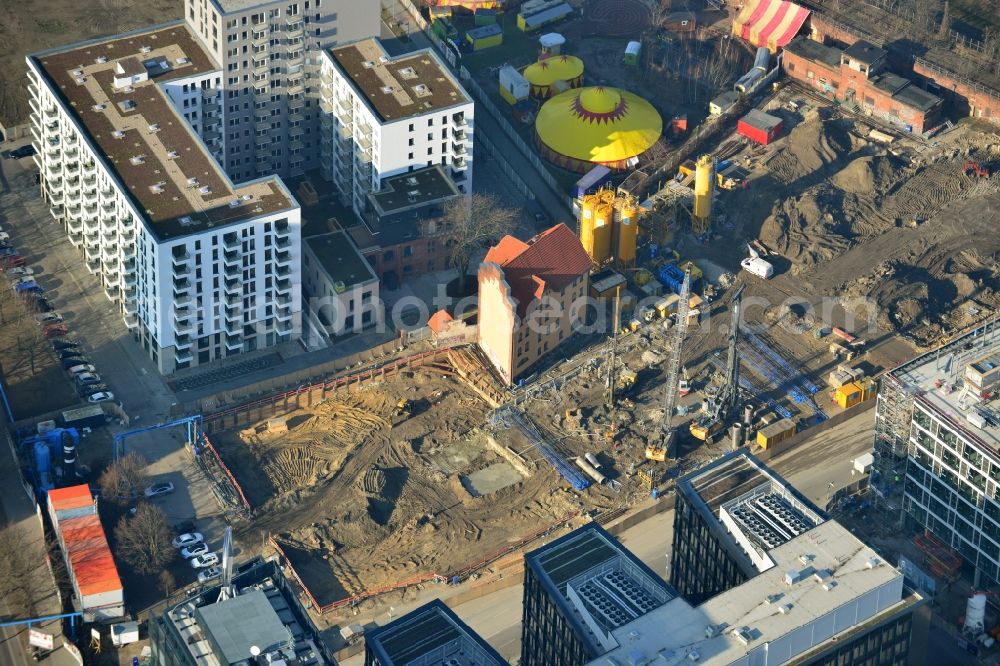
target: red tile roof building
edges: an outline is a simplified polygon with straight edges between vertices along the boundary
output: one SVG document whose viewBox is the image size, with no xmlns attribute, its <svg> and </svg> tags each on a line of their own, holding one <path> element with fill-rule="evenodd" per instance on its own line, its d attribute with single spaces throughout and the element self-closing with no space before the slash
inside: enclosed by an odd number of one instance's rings
<svg viewBox="0 0 1000 666">
<path fill-rule="evenodd" d="M 123 589 L 93 498 L 87 484 L 50 490 L 48 494 L 48 511 L 60 545 L 74 591 L 73 605 L 76 609 L 82 611 L 86 622 L 115 619 L 124 616 Z"/>
<path fill-rule="evenodd" d="M 510 384 L 531 367 L 546 353 L 572 335 L 583 314 L 591 261 L 577 236 L 564 224 L 558 224 L 525 242 L 508 235 L 489 250 L 479 271 L 479 326 L 477 341 L 503 378 Z"/>
</svg>

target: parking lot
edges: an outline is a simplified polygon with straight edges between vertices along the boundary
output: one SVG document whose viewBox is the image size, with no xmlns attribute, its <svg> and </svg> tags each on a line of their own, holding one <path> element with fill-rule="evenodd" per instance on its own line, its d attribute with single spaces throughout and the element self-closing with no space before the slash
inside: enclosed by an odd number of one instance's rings
<svg viewBox="0 0 1000 666">
<path fill-rule="evenodd" d="M 83 354 L 130 418 L 127 427 L 114 422 L 108 424 L 111 434 L 163 422 L 175 400 L 174 395 L 152 363 L 133 340 L 124 323 L 104 294 L 97 277 L 88 272 L 80 252 L 69 243 L 60 224 L 53 219 L 39 195 L 34 181 L 35 163 L 29 158 L 0 160 L 0 226 L 11 236 L 10 242 L 26 260 L 25 264 L 68 329 L 68 335 L 58 339 L 77 341 Z M 152 482 L 169 481 L 176 487 L 172 494 L 152 500 L 166 512 L 169 523 L 174 525 L 192 521 L 213 549 L 221 549 L 224 524 L 220 507 L 213 495 L 210 482 L 183 444 L 183 428 L 153 430 L 128 437 L 126 448 L 140 453 L 149 463 L 147 470 Z M 196 580 L 197 572 L 181 561 L 174 568 L 179 585 Z M 76 382 L 56 363 L 56 372 L 61 373 L 70 395 L 77 390 Z M 85 399 L 77 398 L 78 404 L 85 404 Z"/>
</svg>

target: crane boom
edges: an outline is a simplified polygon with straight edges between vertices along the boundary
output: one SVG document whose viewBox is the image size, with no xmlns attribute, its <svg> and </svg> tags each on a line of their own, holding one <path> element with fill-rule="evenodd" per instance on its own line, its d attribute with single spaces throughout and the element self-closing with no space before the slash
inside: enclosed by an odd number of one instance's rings
<svg viewBox="0 0 1000 666">
<path fill-rule="evenodd" d="M 732 314 L 732 321 L 730 331 L 725 383 L 720 392 L 718 401 L 719 409 L 719 418 L 724 418 L 733 412 L 739 393 L 739 364 L 737 348 L 740 335 L 739 327 L 741 307 L 741 298 L 744 287 L 742 284 L 734 293 L 731 298 Z"/>
<path fill-rule="evenodd" d="M 669 447 L 673 433 L 671 421 L 676 405 L 682 346 L 685 338 L 688 326 L 690 291 L 690 268 L 685 273 L 677 308 L 677 321 L 674 331 L 673 347 L 669 361 L 666 383 L 664 389 L 662 404 L 664 412 L 660 430 L 660 447 L 665 448 Z"/>
</svg>

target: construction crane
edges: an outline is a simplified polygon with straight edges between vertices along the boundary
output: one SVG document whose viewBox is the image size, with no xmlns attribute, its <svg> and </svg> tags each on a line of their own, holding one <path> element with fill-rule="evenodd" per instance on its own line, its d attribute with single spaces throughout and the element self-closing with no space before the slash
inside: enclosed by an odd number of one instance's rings
<svg viewBox="0 0 1000 666">
<path fill-rule="evenodd" d="M 676 434 L 671 425 L 677 399 L 682 347 L 688 327 L 691 276 L 689 268 L 685 273 L 681 289 L 676 314 L 677 320 L 674 330 L 673 348 L 668 363 L 667 380 L 664 386 L 663 401 L 663 415 L 657 439 L 648 443 L 645 452 L 646 458 L 664 463 L 673 446 Z"/>
<path fill-rule="evenodd" d="M 730 330 L 727 363 L 722 385 L 714 395 L 706 398 L 702 410 L 705 414 L 693 422 L 688 429 L 695 438 L 705 441 L 711 440 L 722 428 L 724 420 L 734 411 L 739 395 L 739 361 L 737 347 L 739 340 L 739 325 L 741 306 L 741 299 L 743 288 L 742 284 L 731 297 L 732 321 Z"/>
</svg>

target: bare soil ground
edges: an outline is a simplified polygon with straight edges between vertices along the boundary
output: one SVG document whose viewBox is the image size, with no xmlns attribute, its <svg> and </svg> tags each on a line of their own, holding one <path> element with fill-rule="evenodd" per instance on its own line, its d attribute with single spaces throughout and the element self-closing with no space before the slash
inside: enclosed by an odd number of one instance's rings
<svg viewBox="0 0 1000 666">
<path fill-rule="evenodd" d="M 26 67 L 24 58 L 29 53 L 105 35 L 115 34 L 181 18 L 182 3 L 177 0 L 87 0 L 83 2 L 68 0 L 47 0 L 37 3 L 25 3 L 12 0 L 0 0 L 0 30 L 4 35 L 4 45 L 0 55 L 0 121 L 5 125 L 18 124 L 27 121 L 29 110 L 25 88 Z"/>
<path fill-rule="evenodd" d="M 446 575 L 524 535 L 562 518 L 580 507 L 581 499 L 567 491 L 552 467 L 541 465 L 530 475 L 518 474 L 487 445 L 485 433 L 474 430 L 485 424 L 488 406 L 461 382 L 450 377 L 419 371 L 341 395 L 313 409 L 287 414 L 288 433 L 244 435 L 232 431 L 213 438 L 217 448 L 240 481 L 259 517 L 243 530 L 247 539 L 259 539 L 260 532 L 270 532 L 281 542 L 296 569 L 322 604 L 362 591 L 427 573 Z M 476 475 L 503 486 L 492 492 L 470 493 L 469 477 Z M 413 401 L 413 416 L 401 419 L 392 414 L 399 397 Z M 505 442 L 506 433 L 498 432 L 496 438 Z"/>
<path fill-rule="evenodd" d="M 720 193 L 723 215 L 710 246 L 689 244 L 684 250 L 735 271 L 739 260 L 747 255 L 745 242 L 759 237 L 774 254 L 767 259 L 775 265 L 777 277 L 765 283 L 745 275 L 739 278 L 749 284 L 748 294 L 764 297 L 776 305 L 790 296 L 816 304 L 823 299 L 838 299 L 849 307 L 855 306 L 862 322 L 872 312 L 875 326 L 865 334 L 872 339 L 897 333 L 923 347 L 976 322 L 1000 305 L 1000 236 L 994 231 L 1000 203 L 1000 137 L 962 124 L 930 145 L 900 139 L 888 149 L 867 139 L 868 128 L 810 98 L 803 117 L 781 108 L 773 112 L 785 118 L 787 135 L 765 148 L 738 157 L 753 170 L 747 188 Z M 991 177 L 983 178 L 962 171 L 967 159 L 991 168 Z M 797 97 L 791 88 L 780 99 Z M 769 313 L 765 320 L 773 323 L 778 313 Z"/>
</svg>

